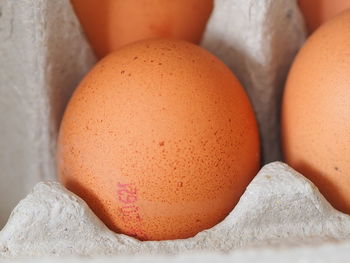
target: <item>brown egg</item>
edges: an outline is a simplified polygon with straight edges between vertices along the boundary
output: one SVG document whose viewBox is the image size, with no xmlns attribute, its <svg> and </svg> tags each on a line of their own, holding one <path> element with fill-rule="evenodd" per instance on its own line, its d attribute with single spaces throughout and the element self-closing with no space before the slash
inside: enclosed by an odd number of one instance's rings
<svg viewBox="0 0 350 263">
<path fill-rule="evenodd" d="M 202 48 L 186 42 L 167 40 L 153 40 L 135 43 L 107 56 L 86 76 L 74 94 L 65 112 L 60 131 L 58 147 L 58 166 L 60 178 L 66 187 L 82 197 L 111 230 L 136 237 L 142 240 L 156 240 L 186 238 L 193 236 L 200 231 L 211 227 L 223 220 L 234 207 L 259 168 L 259 139 L 256 121 L 246 94 L 237 79 L 223 63 Z"/>
<path fill-rule="evenodd" d="M 159 37 L 181 39 L 196 43 L 200 41 L 208 19 L 213 8 L 213 0 L 71 0 L 77 15 L 83 27 L 88 39 L 99 57 L 102 57 L 126 44 L 145 39 Z"/>
<path fill-rule="evenodd" d="M 311 33 L 319 27 L 323 23 L 327 21 L 335 16 L 339 13 L 350 7 L 350 0 L 299 0 L 299 5 L 304 16 L 309 33 Z"/>
<path fill-rule="evenodd" d="M 298 54 L 289 74 L 285 90 L 282 113 L 282 126 L 284 151 L 286 162 L 309 178 L 319 189 L 334 207 L 346 213 L 350 213 L 350 74 L 350 10 L 325 23 L 312 35 Z"/>
</svg>

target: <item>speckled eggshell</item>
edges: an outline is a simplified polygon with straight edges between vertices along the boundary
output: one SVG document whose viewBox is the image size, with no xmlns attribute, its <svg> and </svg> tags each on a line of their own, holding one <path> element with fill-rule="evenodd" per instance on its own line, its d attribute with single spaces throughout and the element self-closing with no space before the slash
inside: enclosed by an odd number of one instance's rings
<svg viewBox="0 0 350 263">
<path fill-rule="evenodd" d="M 302 12 L 304 16 L 307 28 L 310 33 L 314 32 L 321 24 L 327 21 L 348 8 L 350 8 L 350 0 L 299 0 L 299 5 Z"/>
<path fill-rule="evenodd" d="M 124 45 L 140 40 L 158 37 L 180 39 L 192 42 L 198 44 L 202 37 L 205 27 L 213 8 L 213 0 L 71 0 L 76 13 L 92 46 L 100 58 Z"/>
<path fill-rule="evenodd" d="M 284 153 L 287 163 L 311 179 L 335 208 L 350 214 L 350 10 L 325 23 L 312 35 L 298 54 L 289 74 L 284 95 L 282 114 L 282 128 Z"/>
<path fill-rule="evenodd" d="M 260 163 L 260 148 L 257 126 L 253 111 L 246 94 L 237 79 L 223 63 L 202 48 L 186 42 L 166 40 L 150 40 L 130 45 L 111 54 L 97 64 L 81 83 L 74 94 L 66 110 L 60 130 L 58 148 L 58 166 L 60 178 L 67 188 L 82 197 L 111 230 L 133 236 L 141 240 L 157 240 L 187 238 L 193 236 L 200 231 L 211 227 L 223 220 L 234 207 L 247 186 L 258 170 Z"/>
</svg>

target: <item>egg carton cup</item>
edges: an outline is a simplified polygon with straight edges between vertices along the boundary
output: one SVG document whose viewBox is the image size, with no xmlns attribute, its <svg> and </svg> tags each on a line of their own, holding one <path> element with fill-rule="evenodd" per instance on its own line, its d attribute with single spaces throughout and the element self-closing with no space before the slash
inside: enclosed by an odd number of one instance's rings
<svg viewBox="0 0 350 263">
<path fill-rule="evenodd" d="M 217 0 L 201 44 L 227 64 L 242 82 L 253 104 L 260 127 L 265 165 L 250 184 L 237 205 L 224 221 L 210 229 L 201 232 L 192 238 L 180 240 L 142 242 L 130 237 L 112 232 L 96 217 L 84 201 L 56 182 L 55 163 L 55 154 L 57 131 L 66 103 L 77 84 L 96 62 L 94 56 L 68 0 L 0 0 L 0 140 L 0 230 L 0 262 L 11 260 L 19 262 L 55 262 L 63 259 L 67 262 L 158 262 L 166 260 L 170 262 L 209 261 L 225 262 L 232 259 L 241 262 L 295 262 L 299 260 L 323 262 L 346 262 L 350 249 L 350 217 L 333 209 L 310 181 L 283 163 L 273 161 L 281 159 L 279 140 L 279 106 L 285 78 L 293 58 L 305 39 L 304 23 L 295 0 Z"/>
<path fill-rule="evenodd" d="M 139 255 L 142 261 L 144 255 L 153 255 L 156 259 L 160 255 L 170 255 L 188 253 L 230 253 L 234 254 L 241 249 L 254 248 L 258 251 L 265 247 L 284 249 L 303 245 L 308 246 L 318 244 L 350 240 L 350 217 L 335 210 L 329 204 L 312 183 L 288 166 L 280 162 L 275 162 L 264 166 L 250 184 L 233 211 L 220 223 L 210 229 L 201 232 L 192 238 L 167 241 L 140 241 L 128 236 L 112 232 L 99 220 L 82 199 L 67 190 L 57 182 L 38 183 L 27 197 L 21 201 L 13 211 L 7 224 L 0 233 L 0 257 L 7 258 L 34 256 L 38 257 L 47 256 L 116 256 Z"/>
</svg>

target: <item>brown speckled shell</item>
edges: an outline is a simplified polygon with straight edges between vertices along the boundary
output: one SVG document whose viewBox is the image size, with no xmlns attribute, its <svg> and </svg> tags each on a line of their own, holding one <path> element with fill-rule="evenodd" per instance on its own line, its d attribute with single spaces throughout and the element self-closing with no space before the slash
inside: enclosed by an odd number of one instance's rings
<svg viewBox="0 0 350 263">
<path fill-rule="evenodd" d="M 213 226 L 225 218 L 236 204 L 246 187 L 258 170 L 260 160 L 258 131 L 251 105 L 239 82 L 225 65 L 202 48 L 182 41 L 151 40 L 133 44 L 107 56 L 87 75 L 75 92 L 65 112 L 60 131 L 58 147 L 58 167 L 61 180 L 71 190 L 83 198 L 95 212 L 112 230 L 134 236 L 142 240 L 154 240 L 186 238 Z"/>
<path fill-rule="evenodd" d="M 285 158 L 287 162 L 314 182 L 319 189 L 334 207 L 344 212 L 350 213 L 350 10 L 325 23 L 309 39 L 299 53 L 288 76 L 284 97 L 282 119 L 283 142 Z"/>
</svg>

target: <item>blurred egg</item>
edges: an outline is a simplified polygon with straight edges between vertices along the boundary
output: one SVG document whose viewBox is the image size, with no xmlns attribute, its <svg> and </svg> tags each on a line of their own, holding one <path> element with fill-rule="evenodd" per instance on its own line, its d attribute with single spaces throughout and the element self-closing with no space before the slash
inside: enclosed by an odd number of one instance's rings
<svg viewBox="0 0 350 263">
<path fill-rule="evenodd" d="M 208 19 L 213 8 L 213 0 L 109 0 L 71 0 L 77 15 L 92 46 L 99 57 L 102 57 L 126 44 L 145 39 L 152 38 L 161 37 L 181 39 L 196 43 L 200 41 Z"/>
<path fill-rule="evenodd" d="M 99 62 L 80 84 L 68 105 L 61 125 L 58 144 L 58 167 L 60 179 L 68 189 L 81 196 L 110 229 L 133 236 L 141 240 L 157 240 L 187 238 L 215 225 L 225 218 L 234 207 L 247 186 L 258 170 L 260 163 L 260 148 L 257 126 L 253 111 L 246 94 L 237 79 L 226 66 L 215 57 L 200 47 L 183 41 L 167 40 L 150 40 L 131 44 L 109 55 Z"/>
<path fill-rule="evenodd" d="M 302 12 L 304 16 L 307 28 L 310 34 L 316 29 L 323 23 L 327 21 L 335 16 L 339 13 L 350 7 L 350 0 L 299 0 L 299 5 Z"/>
<path fill-rule="evenodd" d="M 306 176 L 314 183 L 334 207 L 346 213 L 350 213 L 350 74 L 350 9 L 321 26 L 308 40 L 297 56 L 289 74 L 284 95 L 282 114 L 282 127 L 284 152 L 287 163 Z"/>
</svg>

